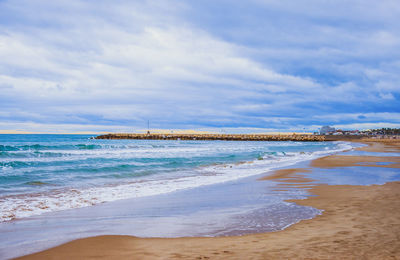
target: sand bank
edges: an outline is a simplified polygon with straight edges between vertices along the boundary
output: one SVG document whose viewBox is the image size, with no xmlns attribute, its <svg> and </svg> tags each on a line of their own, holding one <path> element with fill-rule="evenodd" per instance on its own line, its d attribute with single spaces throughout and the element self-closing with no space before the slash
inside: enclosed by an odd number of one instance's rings
<svg viewBox="0 0 400 260">
<path fill-rule="evenodd" d="M 311 166 L 319 168 L 329 168 L 358 166 L 367 167 L 373 167 L 396 168 L 400 168 L 400 157 L 371 156 L 351 156 L 335 155 L 324 157 L 312 161 Z"/>
<path fill-rule="evenodd" d="M 400 140 L 398 139 L 385 139 L 377 141 L 376 139 L 363 139 L 363 140 L 359 142 L 365 144 L 369 145 L 366 147 L 362 147 L 355 149 L 357 150 L 371 152 L 382 152 L 389 153 L 396 152 L 396 153 L 400 152 Z"/>
<path fill-rule="evenodd" d="M 115 259 L 289 259 L 400 259 L 400 182 L 394 182 L 383 185 L 363 186 L 332 186 L 324 185 L 314 186 L 310 189 L 311 193 L 316 195 L 304 200 L 294 201 L 300 205 L 309 206 L 324 210 L 323 214 L 313 219 L 302 221 L 282 231 L 233 237 L 201 238 L 175 238 L 171 239 L 151 238 L 147 239 L 127 236 L 104 236 L 88 238 L 73 241 L 57 247 L 21 258 L 22 259 L 87 259 L 92 258 Z M 337 167 L 360 166 L 397 167 L 399 157 L 388 158 L 394 163 L 384 165 L 378 164 L 388 157 L 362 156 L 335 156 L 318 159 L 310 164 L 311 166 L 324 168 Z M 263 179 L 307 185 L 313 181 L 301 175 L 309 172 L 312 168 L 280 170 Z M 385 152 L 385 144 L 378 152 Z"/>
</svg>

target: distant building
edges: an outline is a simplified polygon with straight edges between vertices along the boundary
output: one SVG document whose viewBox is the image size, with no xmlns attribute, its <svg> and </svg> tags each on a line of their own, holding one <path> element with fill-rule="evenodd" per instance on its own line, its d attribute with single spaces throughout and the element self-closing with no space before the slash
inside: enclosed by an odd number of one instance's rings
<svg viewBox="0 0 400 260">
<path fill-rule="evenodd" d="M 327 126 L 323 126 L 320 130 L 320 135 L 329 135 L 335 133 L 335 128 L 333 127 Z"/>
</svg>

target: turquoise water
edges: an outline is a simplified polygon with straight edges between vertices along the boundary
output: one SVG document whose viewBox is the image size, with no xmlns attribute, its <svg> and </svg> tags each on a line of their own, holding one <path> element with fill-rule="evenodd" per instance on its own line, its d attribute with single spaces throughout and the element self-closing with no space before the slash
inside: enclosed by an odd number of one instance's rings
<svg viewBox="0 0 400 260">
<path fill-rule="evenodd" d="M 329 154 L 351 148 L 349 144 L 341 142 L 245 142 L 213 141 L 174 141 L 152 140 L 96 140 L 87 135 L 0 135 L 0 221 L 7 221 L 49 212 L 90 206 L 105 202 L 131 198 L 151 196 L 220 183 L 267 172 L 275 168 L 283 167 Z"/>
</svg>

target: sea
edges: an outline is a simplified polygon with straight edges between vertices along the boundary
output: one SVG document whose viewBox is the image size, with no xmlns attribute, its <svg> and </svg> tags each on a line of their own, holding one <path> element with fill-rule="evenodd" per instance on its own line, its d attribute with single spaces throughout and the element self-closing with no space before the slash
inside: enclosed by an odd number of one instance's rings
<svg viewBox="0 0 400 260">
<path fill-rule="evenodd" d="M 262 177 L 272 174 L 274 170 L 285 168 L 310 168 L 309 163 L 313 159 L 333 154 L 359 154 L 353 148 L 361 145 L 347 142 L 312 142 L 278 141 L 268 142 L 252 141 L 120 140 L 98 140 L 89 135 L 4 135 L 0 136 L 0 259 L 7 259 L 43 250 L 79 238 L 102 235 L 128 235 L 142 237 L 180 237 L 201 236 L 205 237 L 238 235 L 281 230 L 304 219 L 310 219 L 322 213 L 321 209 L 299 205 L 288 200 L 307 198 L 310 194 L 307 187 L 320 183 L 331 184 L 382 184 L 389 181 L 400 180 L 399 169 L 366 167 L 348 167 L 344 169 L 316 169 L 304 174 L 313 184 L 282 183 L 278 181 L 260 181 Z"/>
<path fill-rule="evenodd" d="M 338 152 L 350 149 L 352 145 L 342 142 L 270 142 L 214 141 L 134 140 L 98 140 L 89 135 L 4 135 L 0 136 L 0 221 L 8 221 L 56 211 L 93 206 L 97 204 L 124 199 L 152 196 L 224 182 L 268 172 L 274 169 Z"/>
</svg>

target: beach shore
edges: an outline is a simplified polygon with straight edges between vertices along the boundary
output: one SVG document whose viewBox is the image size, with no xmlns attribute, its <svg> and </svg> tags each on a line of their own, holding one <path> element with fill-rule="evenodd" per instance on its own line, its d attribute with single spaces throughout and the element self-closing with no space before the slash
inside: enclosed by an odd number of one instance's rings
<svg viewBox="0 0 400 260">
<path fill-rule="evenodd" d="M 399 162 L 399 157 L 341 155 L 320 158 L 311 163 L 309 168 L 280 170 L 262 179 L 279 181 L 283 184 L 289 180 L 299 186 L 310 187 L 310 193 L 315 195 L 303 200 L 295 200 L 297 204 L 316 208 L 324 210 L 322 214 L 310 220 L 304 220 L 281 231 L 268 233 L 229 237 L 201 238 L 139 238 L 128 236 L 101 236 L 76 240 L 54 248 L 20 258 L 21 259 L 85 259 L 92 258 L 117 259 L 298 259 L 400 259 L 400 182 L 387 183 L 383 185 L 360 186 L 338 185 L 324 185 L 310 186 L 311 179 L 304 177 L 302 173 L 310 172 L 314 168 L 357 167 L 383 167 L 398 168 Z M 365 140 L 370 145 L 360 150 L 371 152 L 399 152 L 399 142 L 373 141 Z"/>
</svg>

